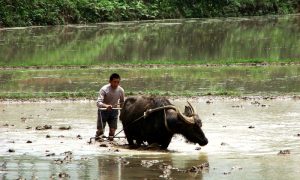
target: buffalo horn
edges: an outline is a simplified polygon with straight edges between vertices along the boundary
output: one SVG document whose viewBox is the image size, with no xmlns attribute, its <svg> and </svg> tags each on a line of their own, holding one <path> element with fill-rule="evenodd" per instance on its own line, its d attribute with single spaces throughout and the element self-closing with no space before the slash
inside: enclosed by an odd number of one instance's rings
<svg viewBox="0 0 300 180">
<path fill-rule="evenodd" d="M 189 124 L 195 124 L 195 122 L 193 116 L 191 117 L 189 117 L 185 115 L 179 111 L 178 111 L 180 118 Z"/>
</svg>

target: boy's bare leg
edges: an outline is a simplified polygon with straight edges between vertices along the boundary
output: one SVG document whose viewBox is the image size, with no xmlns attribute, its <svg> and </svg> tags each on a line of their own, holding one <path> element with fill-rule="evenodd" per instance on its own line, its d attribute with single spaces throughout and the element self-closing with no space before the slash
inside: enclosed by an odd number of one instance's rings
<svg viewBox="0 0 300 180">
<path fill-rule="evenodd" d="M 109 138 L 107 138 L 111 141 L 113 141 L 113 138 L 115 134 L 116 129 L 114 128 L 110 128 L 109 131 Z"/>
<path fill-rule="evenodd" d="M 96 133 L 96 137 L 99 137 L 103 135 L 104 133 L 102 129 L 97 129 Z"/>
</svg>

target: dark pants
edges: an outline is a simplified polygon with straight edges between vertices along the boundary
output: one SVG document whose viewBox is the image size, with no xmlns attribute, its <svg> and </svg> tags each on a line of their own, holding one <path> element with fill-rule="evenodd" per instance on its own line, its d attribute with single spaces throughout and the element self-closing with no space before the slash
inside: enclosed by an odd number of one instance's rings
<svg viewBox="0 0 300 180">
<path fill-rule="evenodd" d="M 106 124 L 107 122 L 108 124 L 110 129 L 117 129 L 117 122 L 119 113 L 118 110 L 110 110 L 112 111 L 102 110 L 98 109 L 97 127 L 97 128 L 100 134 L 103 134 Z M 102 130 L 102 133 L 101 132 Z"/>
</svg>

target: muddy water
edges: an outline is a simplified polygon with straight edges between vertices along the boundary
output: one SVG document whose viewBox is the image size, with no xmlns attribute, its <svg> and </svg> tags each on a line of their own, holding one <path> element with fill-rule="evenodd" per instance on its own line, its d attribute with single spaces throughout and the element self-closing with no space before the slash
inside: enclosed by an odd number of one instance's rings
<svg viewBox="0 0 300 180">
<path fill-rule="evenodd" d="M 118 72 L 122 78 L 121 84 L 125 88 L 127 93 L 132 92 L 157 92 L 181 95 L 189 94 L 196 95 L 200 95 L 208 93 L 228 92 L 232 92 L 243 95 L 247 94 L 266 95 L 299 94 L 300 90 L 300 65 L 292 66 L 277 66 L 255 67 L 237 67 L 233 66 L 227 67 L 189 67 L 189 70 L 185 67 L 140 68 L 119 68 L 78 69 L 68 69 L 18 70 L 4 70 L 0 71 L 0 84 L 1 82 L 0 94 L 7 95 L 15 93 L 19 94 L 26 93 L 32 94 L 41 93 L 87 92 L 92 92 L 96 96 L 101 86 L 107 83 L 107 76 L 113 72 Z"/>
<path fill-rule="evenodd" d="M 238 99 L 204 98 L 189 99 L 201 116 L 203 121 L 203 128 L 209 140 L 209 144 L 199 150 L 199 145 L 187 144 L 182 136 L 176 135 L 172 140 L 167 152 L 161 151 L 129 150 L 122 147 L 99 147 L 100 142 L 88 144 L 89 138 L 95 134 L 96 115 L 95 102 L 91 101 L 63 102 L 56 101 L 48 102 L 34 102 L 28 103 L 4 102 L 0 103 L 0 179 L 15 179 L 21 177 L 28 179 L 41 179 L 58 178 L 62 176 L 68 176 L 72 179 L 156 179 L 163 178 L 186 179 L 295 179 L 300 176 L 299 164 L 300 158 L 300 105 L 299 100 L 286 98 L 273 100 L 253 99 L 246 100 Z M 194 166 L 198 166 L 204 163 L 209 163 L 209 167 L 205 167 L 202 171 L 186 173 Z M 174 104 L 182 109 L 187 99 L 170 99 Z M 34 129 L 38 126 L 51 125 L 53 129 L 41 130 Z M 288 150 L 289 154 L 281 155 L 277 154 L 282 150 Z M 71 130 L 59 130 L 59 128 L 71 126 Z M 115 139 L 116 143 L 123 144 L 127 141 Z M 8 152 L 9 148 L 16 152 Z M 122 129 L 120 123 L 118 129 Z"/>
</svg>

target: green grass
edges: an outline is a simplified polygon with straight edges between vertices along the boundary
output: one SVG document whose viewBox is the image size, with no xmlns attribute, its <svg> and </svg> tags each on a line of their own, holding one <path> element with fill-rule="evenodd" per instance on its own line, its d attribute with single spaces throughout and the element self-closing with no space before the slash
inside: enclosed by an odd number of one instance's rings
<svg viewBox="0 0 300 180">
<path fill-rule="evenodd" d="M 41 99 L 47 98 L 66 99 L 78 98 L 95 99 L 96 96 L 97 98 L 97 93 L 95 92 L 54 92 L 56 93 L 50 92 L 18 92 L 14 93 L 0 93 L 0 99 Z"/>
<path fill-rule="evenodd" d="M 134 60 L 130 62 L 111 61 L 107 62 L 102 62 L 100 66 L 105 67 L 122 67 L 134 66 L 139 67 L 145 65 L 176 65 L 180 66 L 185 65 L 230 65 L 240 64 L 242 65 L 261 64 L 278 64 L 282 63 L 286 64 L 293 63 L 300 63 L 300 59 L 286 59 L 282 60 L 274 59 L 261 59 L 255 58 L 257 59 L 242 59 L 212 60 L 196 60 L 192 61 L 180 60 L 154 60 L 150 61 Z M 43 68 L 66 68 L 71 67 L 84 68 L 88 68 L 100 65 L 96 62 L 86 61 L 67 61 L 51 62 L 43 63 L 40 61 L 27 61 L 22 63 L 17 62 L 13 64 L 8 65 L 3 62 L 0 62 L 0 67 L 4 68 L 8 68 L 12 67 L 17 68 L 26 68 L 30 67 Z"/>
<path fill-rule="evenodd" d="M 274 63 L 272 64 L 281 63 L 291 63 L 295 62 L 296 63 L 300 63 L 300 59 L 280 59 L 282 60 L 276 59 L 256 58 L 252 59 L 231 59 L 211 60 L 188 60 L 190 61 L 184 60 L 153 60 L 149 61 L 135 60 L 130 62 L 130 63 L 111 62 L 105 63 L 107 62 L 102 63 L 102 65 L 110 65 L 108 66 L 117 65 L 138 65 L 136 66 L 145 65 L 223 65 L 244 64 L 253 64 Z"/>
<path fill-rule="evenodd" d="M 38 99 L 87 99 L 96 100 L 98 92 L 66 92 L 50 93 L 46 92 L 32 93 L 21 92 L 19 93 L 0 93 L 0 99 L 17 99 L 21 100 Z M 180 97 L 184 97 L 205 96 L 240 96 L 240 92 L 226 91 L 224 88 L 223 90 L 215 91 L 204 93 L 200 93 L 189 91 L 180 92 L 160 91 L 144 91 L 146 92 L 134 91 L 126 92 L 126 96 L 143 95 L 165 96 L 174 97 L 178 96 Z"/>
</svg>

